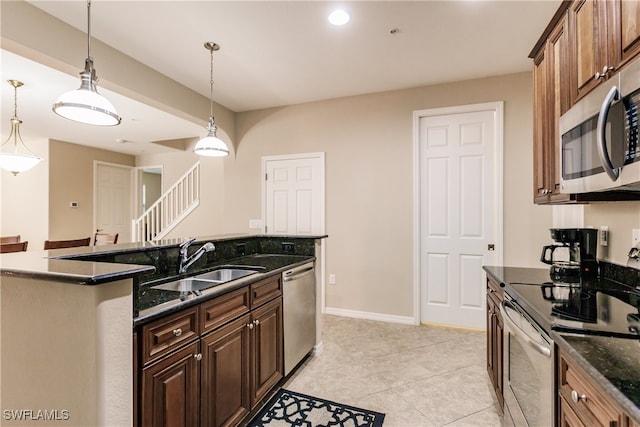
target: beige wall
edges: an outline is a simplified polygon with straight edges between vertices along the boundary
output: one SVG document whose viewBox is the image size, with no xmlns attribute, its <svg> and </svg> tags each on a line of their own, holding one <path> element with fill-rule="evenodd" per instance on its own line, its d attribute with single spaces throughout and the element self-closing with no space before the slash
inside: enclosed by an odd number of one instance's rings
<svg viewBox="0 0 640 427">
<path fill-rule="evenodd" d="M 49 152 L 49 239 L 56 240 L 61 240 L 82 238 L 94 235 L 95 231 L 93 222 L 94 160 L 129 166 L 135 166 L 135 156 L 103 150 L 55 140 L 51 140 Z M 79 207 L 72 209 L 69 205 L 71 201 L 78 201 Z M 34 243 L 39 245 L 38 249 L 42 249 L 43 241 Z"/>
<path fill-rule="evenodd" d="M 532 205 L 532 80 L 530 72 L 471 81 L 345 98 L 238 114 L 236 120 L 237 156 L 225 160 L 225 231 L 248 231 L 248 219 L 261 217 L 261 156 L 321 151 L 326 153 L 327 273 L 336 275 L 337 285 L 326 287 L 326 303 L 331 308 L 409 317 L 413 316 L 413 156 L 412 115 L 414 110 L 505 100 L 504 133 L 504 265 L 541 267 L 538 261 L 540 248 L 546 242 L 551 220 L 551 207 Z"/>
<path fill-rule="evenodd" d="M 598 229 L 602 226 L 609 226 L 609 243 L 608 247 L 598 246 L 598 258 L 607 260 L 614 263 L 625 265 L 627 262 L 627 255 L 632 246 L 631 241 L 631 233 L 633 228 L 640 228 L 640 202 L 619 202 L 597 203 L 590 204 L 585 206 L 584 220 L 585 226 L 592 226 Z"/>
<path fill-rule="evenodd" d="M 15 176 L 2 169 L 0 173 L 0 235 L 4 236 L 20 234 L 21 240 L 29 242 L 28 250 L 41 250 L 43 242 L 48 234 L 49 193 L 48 188 L 49 165 L 47 160 L 49 156 L 49 143 L 48 139 L 36 140 L 31 139 L 25 142 L 30 149 L 44 160 L 30 170 L 19 174 Z"/>
</svg>

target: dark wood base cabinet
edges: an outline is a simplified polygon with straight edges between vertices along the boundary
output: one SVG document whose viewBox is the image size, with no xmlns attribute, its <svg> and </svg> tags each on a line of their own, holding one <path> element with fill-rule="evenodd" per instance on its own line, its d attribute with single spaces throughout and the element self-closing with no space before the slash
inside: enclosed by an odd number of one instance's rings
<svg viewBox="0 0 640 427">
<path fill-rule="evenodd" d="M 499 308 L 500 303 L 503 298 L 503 291 L 501 287 L 490 279 L 487 279 L 487 306 L 486 310 L 487 318 L 487 370 L 501 408 L 504 409 L 503 385 L 503 320 Z"/>
<path fill-rule="evenodd" d="M 197 426 L 218 427 L 239 425 L 243 420 L 283 377 L 283 337 L 281 279 L 279 275 L 233 291 L 143 326 L 138 332 L 144 343 L 133 349 L 140 352 L 139 356 L 134 355 L 134 368 L 141 362 L 134 374 L 142 378 L 137 388 L 138 398 L 134 398 L 134 414 L 138 414 L 135 420 L 140 426 L 149 427 Z"/>
<path fill-rule="evenodd" d="M 142 379 L 142 426 L 197 426 L 198 414 L 198 393 L 200 378 L 199 374 L 198 343 L 193 344 L 163 359 L 157 363 L 143 370 Z"/>
<path fill-rule="evenodd" d="M 590 376 L 581 369 L 578 365 L 568 354 L 561 350 L 558 357 L 558 417 L 560 427 L 593 427 L 597 426 L 608 427 L 625 427 L 635 425 L 622 409 L 616 405 Z"/>
</svg>

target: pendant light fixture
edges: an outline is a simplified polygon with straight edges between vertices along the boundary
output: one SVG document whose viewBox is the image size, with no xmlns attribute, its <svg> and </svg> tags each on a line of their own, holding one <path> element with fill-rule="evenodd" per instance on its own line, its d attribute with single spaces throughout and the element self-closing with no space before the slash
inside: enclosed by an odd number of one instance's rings
<svg viewBox="0 0 640 427">
<path fill-rule="evenodd" d="M 81 85 L 78 89 L 64 93 L 58 99 L 52 108 L 55 113 L 65 118 L 75 121 L 92 125 L 107 126 L 119 125 L 121 122 L 121 118 L 117 113 L 113 105 L 97 91 L 97 80 L 96 71 L 93 66 L 93 60 L 90 53 L 91 41 L 91 26 L 90 15 L 91 1 L 87 0 L 87 19 L 88 23 L 87 40 L 87 57 L 85 61 L 85 69 L 80 73 L 81 81 Z"/>
<path fill-rule="evenodd" d="M 199 155 L 211 157 L 221 157 L 229 154 L 229 150 L 225 142 L 220 139 L 216 136 L 217 126 L 216 128 L 213 112 L 213 52 L 217 51 L 221 48 L 218 44 L 211 42 L 205 42 L 204 47 L 210 51 L 211 58 L 210 77 L 210 114 L 207 128 L 208 132 L 206 136 L 197 142 L 193 151 Z"/>
<path fill-rule="evenodd" d="M 10 119 L 11 125 L 11 130 L 9 136 L 0 148 L 0 168 L 4 169 L 10 172 L 14 175 L 29 170 L 41 161 L 42 159 L 29 150 L 22 140 L 20 133 L 20 126 L 22 122 L 17 115 L 17 89 L 24 84 L 16 80 L 7 80 L 14 88 L 14 116 Z"/>
</svg>

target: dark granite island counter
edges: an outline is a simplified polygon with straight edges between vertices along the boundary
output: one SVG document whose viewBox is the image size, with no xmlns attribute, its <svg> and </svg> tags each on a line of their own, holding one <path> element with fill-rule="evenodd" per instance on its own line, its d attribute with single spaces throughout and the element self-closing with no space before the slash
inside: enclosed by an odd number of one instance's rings
<svg viewBox="0 0 640 427">
<path fill-rule="evenodd" d="M 142 244 L 127 244 L 5 254 L 0 255 L 0 406 L 3 411 L 3 425 L 23 425 L 98 426 L 133 425 L 133 386 L 132 337 L 134 302 L 137 298 L 137 289 L 144 283 L 161 281 L 177 274 L 176 267 L 178 247 L 182 239 Z M 285 236 L 225 235 L 198 238 L 193 245 L 194 251 L 204 242 L 213 241 L 218 248 L 193 266 L 191 273 L 206 270 L 240 257 L 268 252 L 296 255 L 298 250 L 312 250 L 324 236 L 294 237 Z"/>
</svg>

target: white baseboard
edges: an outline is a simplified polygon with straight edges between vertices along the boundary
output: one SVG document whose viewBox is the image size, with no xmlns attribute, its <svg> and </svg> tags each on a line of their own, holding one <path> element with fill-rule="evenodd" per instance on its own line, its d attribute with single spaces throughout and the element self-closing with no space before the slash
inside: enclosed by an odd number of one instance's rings
<svg viewBox="0 0 640 427">
<path fill-rule="evenodd" d="M 379 321 L 410 325 L 418 325 L 413 317 L 392 315 L 386 314 L 367 312 L 343 309 L 329 307 L 325 307 L 324 312 L 326 314 L 361 319 Z"/>
<path fill-rule="evenodd" d="M 323 341 L 321 341 L 321 342 L 315 345 L 313 349 L 313 355 L 318 355 L 322 353 L 323 351 Z"/>
</svg>

